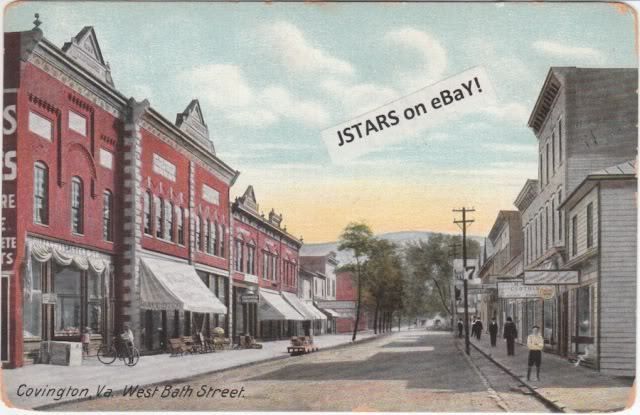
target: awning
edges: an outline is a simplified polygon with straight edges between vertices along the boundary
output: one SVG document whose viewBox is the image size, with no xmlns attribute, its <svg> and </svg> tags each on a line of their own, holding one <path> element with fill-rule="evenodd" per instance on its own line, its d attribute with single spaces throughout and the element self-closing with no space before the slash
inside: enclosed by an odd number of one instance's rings
<svg viewBox="0 0 640 415">
<path fill-rule="evenodd" d="M 158 259 L 144 258 L 141 262 L 141 309 L 162 310 L 186 310 L 201 313 L 208 313 L 225 314 L 228 310 L 209 289 L 196 273 L 195 268 L 187 264 Z"/>
<path fill-rule="evenodd" d="M 316 319 L 321 320 L 327 320 L 327 316 L 310 301 L 306 301 L 305 303 L 313 312 L 316 316 Z"/>
<path fill-rule="evenodd" d="M 340 314 L 334 310 L 327 308 L 325 308 L 321 310 L 328 314 L 332 317 L 335 318 L 339 318 L 340 316 Z"/>
<path fill-rule="evenodd" d="M 260 302 L 258 316 L 258 320 L 262 321 L 269 320 L 289 320 L 302 321 L 306 319 L 290 305 L 285 300 L 282 296 L 276 292 L 268 291 L 264 289 L 260 289 Z"/>
<path fill-rule="evenodd" d="M 313 311 L 309 309 L 307 305 L 296 296 L 295 294 L 283 291 L 282 294 L 286 301 L 300 314 L 307 320 L 316 320 L 317 317 Z"/>
</svg>

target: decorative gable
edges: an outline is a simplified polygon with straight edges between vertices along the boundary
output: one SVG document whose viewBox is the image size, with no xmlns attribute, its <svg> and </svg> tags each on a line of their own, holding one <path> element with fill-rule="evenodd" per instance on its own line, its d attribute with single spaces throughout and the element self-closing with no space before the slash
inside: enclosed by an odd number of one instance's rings
<svg viewBox="0 0 640 415">
<path fill-rule="evenodd" d="M 108 62 L 105 62 L 99 46 L 95 32 L 92 26 L 85 26 L 77 35 L 63 45 L 62 51 L 96 77 L 109 85 L 114 86 Z"/>
<path fill-rule="evenodd" d="M 242 197 L 239 198 L 239 204 L 245 209 L 252 212 L 258 214 L 258 206 L 252 185 L 249 185 Z"/>
<path fill-rule="evenodd" d="M 193 99 L 182 113 L 177 114 L 176 121 L 176 125 L 179 129 L 195 139 L 207 147 L 215 154 L 215 149 L 213 143 L 210 139 L 208 128 L 205 122 L 199 102 L 197 99 Z"/>
</svg>

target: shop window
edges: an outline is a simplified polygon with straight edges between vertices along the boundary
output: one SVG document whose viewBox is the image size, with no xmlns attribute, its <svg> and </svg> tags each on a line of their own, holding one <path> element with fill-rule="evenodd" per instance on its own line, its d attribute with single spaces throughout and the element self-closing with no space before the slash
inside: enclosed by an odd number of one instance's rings
<svg viewBox="0 0 640 415">
<path fill-rule="evenodd" d="M 42 313 L 42 284 L 44 264 L 34 261 L 32 267 L 32 289 L 31 294 L 25 297 L 23 305 L 23 334 L 25 338 L 41 337 L 42 333 L 41 327 Z"/>
<path fill-rule="evenodd" d="M 587 206 L 586 216 L 587 216 L 586 220 L 587 230 L 587 248 L 591 248 L 593 245 L 593 203 L 589 203 Z"/>
<path fill-rule="evenodd" d="M 83 184 L 80 178 L 76 177 L 73 177 L 71 185 L 71 220 L 72 232 L 78 234 L 83 234 L 84 228 L 84 214 L 83 191 Z"/>
<path fill-rule="evenodd" d="M 543 336 L 546 342 L 550 344 L 555 344 L 554 327 L 556 316 L 556 303 L 555 299 L 544 300 L 543 311 L 544 316 L 543 321 Z"/>
<path fill-rule="evenodd" d="M 164 201 L 158 196 L 154 196 L 154 206 L 155 224 L 156 238 L 162 238 L 164 232 L 163 225 L 164 227 L 164 222 L 162 217 L 164 213 Z"/>
<path fill-rule="evenodd" d="M 93 333 L 102 333 L 102 310 L 103 294 L 102 285 L 103 287 L 102 279 L 102 275 L 91 271 L 87 275 L 88 299 L 88 311 L 87 315 L 88 325 L 91 329 Z"/>
<path fill-rule="evenodd" d="M 103 240 L 113 242 L 113 225 L 112 221 L 113 209 L 113 197 L 111 192 L 107 190 L 103 194 Z"/>
<path fill-rule="evenodd" d="M 72 111 L 69 111 L 68 124 L 69 129 L 74 131 L 83 136 L 86 136 L 87 128 L 87 121 L 85 117 L 76 113 Z"/>
<path fill-rule="evenodd" d="M 192 313 L 189 311 L 184 311 L 184 336 L 191 336 L 192 318 L 191 320 Z"/>
<path fill-rule="evenodd" d="M 29 111 L 28 125 L 29 131 L 49 141 L 52 141 L 53 132 L 52 123 L 50 120 L 34 112 Z"/>
<path fill-rule="evenodd" d="M 40 162 L 36 162 L 34 166 L 34 208 L 33 217 L 34 223 L 41 224 L 48 224 L 48 169 L 46 165 Z"/>
<path fill-rule="evenodd" d="M 55 306 L 55 336 L 79 336 L 81 324 L 81 309 L 82 305 L 81 298 L 81 272 L 71 267 L 61 267 L 55 264 L 54 275 L 54 289 L 57 296 L 57 300 Z"/>
<path fill-rule="evenodd" d="M 151 209 L 152 197 L 151 192 L 147 191 L 144 198 L 144 219 L 143 217 L 144 225 L 144 233 L 148 235 L 152 235 L 152 216 Z"/>
<path fill-rule="evenodd" d="M 178 244 L 183 245 L 184 245 L 185 241 L 184 234 L 184 209 L 180 206 L 179 211 L 177 218 L 177 234 Z"/>
</svg>

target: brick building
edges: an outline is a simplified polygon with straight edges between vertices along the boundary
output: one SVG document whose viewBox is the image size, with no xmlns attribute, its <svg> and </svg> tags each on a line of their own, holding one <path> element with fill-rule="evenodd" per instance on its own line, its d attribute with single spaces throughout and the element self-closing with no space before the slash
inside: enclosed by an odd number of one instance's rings
<svg viewBox="0 0 640 415">
<path fill-rule="evenodd" d="M 173 123 L 157 112 L 146 100 L 138 102 L 117 90 L 93 29 L 87 26 L 60 49 L 45 38 L 37 23 L 32 31 L 5 34 L 5 79 L 3 121 L 3 253 L 0 304 L 2 311 L 0 353 L 4 366 L 15 367 L 36 359 L 41 340 L 78 341 L 83 330 L 90 327 L 94 344 L 107 340 L 126 323 L 130 325 L 141 350 L 157 349 L 164 338 L 222 326 L 230 332 L 232 319 L 230 269 L 232 259 L 230 189 L 239 174 L 217 156 L 197 99 L 192 101 Z M 291 241 L 293 262 L 298 242 Z M 282 288 L 296 290 L 294 281 Z"/>
</svg>

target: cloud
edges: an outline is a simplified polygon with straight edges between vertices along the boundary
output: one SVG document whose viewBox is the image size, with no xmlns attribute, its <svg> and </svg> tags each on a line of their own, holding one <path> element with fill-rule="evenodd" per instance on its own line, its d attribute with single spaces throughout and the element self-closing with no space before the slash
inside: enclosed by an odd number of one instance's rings
<svg viewBox="0 0 640 415">
<path fill-rule="evenodd" d="M 525 125 L 529 116 L 528 108 L 522 104 L 515 102 L 508 102 L 508 103 L 489 106 L 482 108 L 479 112 L 490 115 L 500 120 L 513 122 Z"/>
<path fill-rule="evenodd" d="M 604 53 L 596 49 L 589 47 L 572 46 L 549 40 L 538 40 L 533 43 L 533 48 L 540 53 L 555 58 L 561 58 L 569 60 L 582 60 L 600 64 L 605 62 L 605 57 Z"/>
<path fill-rule="evenodd" d="M 374 109 L 388 103 L 401 95 L 394 89 L 386 86 L 371 83 L 349 83 L 334 79 L 329 79 L 320 83 L 320 88 L 337 100 L 341 105 L 344 111 L 343 116 L 343 121 Z"/>
<path fill-rule="evenodd" d="M 349 62 L 333 56 L 327 52 L 310 44 L 301 30 L 296 26 L 288 22 L 282 21 L 263 26 L 260 31 L 262 40 L 267 42 L 268 45 L 280 60 L 283 65 L 292 71 L 310 73 L 325 73 L 337 75 L 352 75 L 354 72 L 354 68 Z"/>
<path fill-rule="evenodd" d="M 397 71 L 394 77 L 398 80 L 404 90 L 409 92 L 423 88 L 442 79 L 444 77 L 447 66 L 447 52 L 440 42 L 429 34 L 425 32 L 409 27 L 400 29 L 389 32 L 384 36 L 387 42 L 418 54 L 421 61 L 418 68 L 408 71 Z"/>
<path fill-rule="evenodd" d="M 286 119 L 316 126 L 325 125 L 329 119 L 328 112 L 321 103 L 299 98 L 290 93 L 286 88 L 276 85 L 267 86 L 261 89 L 251 85 L 240 67 L 232 64 L 206 64 L 189 69 L 178 74 L 177 79 L 181 88 L 190 91 L 195 96 L 199 96 L 204 105 L 218 110 L 222 118 L 240 126 L 265 127 Z"/>
<path fill-rule="evenodd" d="M 522 153 L 537 154 L 537 146 L 528 144 L 520 144 L 498 143 L 484 143 L 480 145 L 486 149 L 497 152 L 502 153 L 506 152 L 511 153 Z"/>
</svg>

